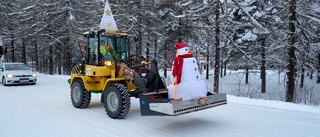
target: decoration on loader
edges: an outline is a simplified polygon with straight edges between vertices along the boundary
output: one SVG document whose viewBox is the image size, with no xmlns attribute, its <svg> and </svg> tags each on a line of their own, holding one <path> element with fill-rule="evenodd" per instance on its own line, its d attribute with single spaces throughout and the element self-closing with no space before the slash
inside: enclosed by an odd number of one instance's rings
<svg viewBox="0 0 320 137">
<path fill-rule="evenodd" d="M 173 98 L 175 99 L 179 98 L 186 99 L 190 99 L 198 97 L 206 97 L 207 95 L 207 87 L 205 81 L 200 78 L 200 73 L 198 67 L 197 61 L 189 51 L 188 45 L 185 43 L 181 42 L 176 44 L 176 48 L 177 52 L 172 68 L 172 81 L 173 79 L 172 84 L 168 86 L 169 94 L 169 98 Z"/>
<path fill-rule="evenodd" d="M 78 73 L 82 75 L 86 74 L 85 73 L 85 62 L 83 61 L 80 62 L 82 63 L 77 64 L 72 68 L 71 73 Z"/>
<path fill-rule="evenodd" d="M 187 93 L 181 91 L 188 82 L 192 85 L 194 81 L 198 82 L 202 80 L 192 77 L 191 80 L 185 79 L 193 75 L 188 75 L 182 67 L 181 82 L 175 84 L 178 88 L 174 91 L 177 95 L 173 97 L 169 91 L 159 73 L 157 60 L 153 59 L 151 62 L 147 63 L 150 67 L 146 67 L 146 64 L 140 64 L 133 66 L 129 66 L 130 57 L 128 57 L 128 48 L 130 48 L 127 41 L 128 34 L 109 30 L 101 29 L 96 31 L 89 31 L 84 33 L 84 36 L 87 40 L 87 45 L 85 45 L 85 55 L 81 63 L 74 66 L 71 71 L 71 78 L 67 81 L 70 85 L 70 94 L 72 105 L 76 108 L 84 109 L 88 107 L 90 103 L 92 93 L 101 94 L 101 98 L 100 102 L 104 104 L 104 108 L 106 113 L 110 118 L 117 119 L 125 118 L 130 109 L 132 97 L 139 99 L 141 116 L 176 116 L 210 108 L 226 104 L 227 102 L 226 94 L 214 94 L 211 92 L 205 91 L 205 95 L 196 95 L 198 89 L 206 89 L 206 87 L 194 87 L 192 92 L 189 89 L 188 93 L 192 93 L 191 97 L 184 98 L 184 96 L 179 96 Z M 135 71 L 142 68 L 148 69 L 147 73 L 142 75 L 140 71 Z M 184 60 L 184 64 L 191 64 L 193 61 Z M 106 49 L 103 51 L 99 51 L 102 49 Z"/>
<path fill-rule="evenodd" d="M 120 60 L 120 59 L 117 53 L 112 47 L 108 45 L 108 46 L 105 47 L 106 51 L 113 56 L 113 57 L 116 61 L 117 62 L 121 61 Z"/>
<path fill-rule="evenodd" d="M 126 66 L 128 65 L 122 62 L 120 62 L 120 59 L 117 53 L 112 47 L 108 45 L 108 46 L 105 47 L 105 48 L 108 53 L 112 55 L 112 56 L 116 61 L 116 66 L 122 70 L 124 74 L 130 77 L 130 78 L 134 77 L 135 71 L 136 70 L 129 68 L 131 67 Z"/>
</svg>

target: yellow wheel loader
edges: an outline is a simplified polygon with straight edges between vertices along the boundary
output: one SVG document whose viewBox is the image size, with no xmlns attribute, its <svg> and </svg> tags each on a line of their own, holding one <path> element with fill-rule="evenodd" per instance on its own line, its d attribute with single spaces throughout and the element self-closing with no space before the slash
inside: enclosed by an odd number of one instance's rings
<svg viewBox="0 0 320 137">
<path fill-rule="evenodd" d="M 144 75 L 140 74 L 138 70 L 146 67 L 146 64 L 140 64 L 133 66 L 129 65 L 127 40 L 128 34 L 124 33 L 108 32 L 104 30 L 100 30 L 98 31 L 89 31 L 84 33 L 84 35 L 87 39 L 87 44 L 85 47 L 85 54 L 82 62 L 74 66 L 71 71 L 71 77 L 68 81 L 71 89 L 71 102 L 75 108 L 87 108 L 90 102 L 92 93 L 101 93 L 101 101 L 104 105 L 105 110 L 108 116 L 115 119 L 119 119 L 123 118 L 127 115 L 130 108 L 130 98 L 132 97 L 139 98 L 141 115 L 146 116 L 175 116 L 209 108 L 225 104 L 227 103 L 226 94 L 213 94 L 209 91 L 207 97 L 197 98 L 186 100 L 176 100 L 168 98 L 168 90 L 159 74 L 157 61 L 154 59 L 147 65 L 150 65 L 149 71 Z"/>
</svg>

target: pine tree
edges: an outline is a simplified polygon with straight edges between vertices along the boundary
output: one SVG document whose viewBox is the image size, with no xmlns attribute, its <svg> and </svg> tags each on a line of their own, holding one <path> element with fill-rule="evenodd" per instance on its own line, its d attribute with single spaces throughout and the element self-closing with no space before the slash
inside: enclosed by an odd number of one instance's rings
<svg viewBox="0 0 320 137">
<path fill-rule="evenodd" d="M 286 100 L 284 101 L 289 102 L 293 102 L 294 97 L 295 83 L 295 75 L 296 69 L 295 71 L 296 61 L 295 52 L 296 34 L 296 27 L 295 25 L 297 20 L 296 15 L 296 0 L 292 0 L 290 1 L 289 10 L 290 14 L 289 21 L 289 36 L 290 36 L 287 48 L 287 59 L 288 63 L 287 68 L 287 75 Z"/>
</svg>

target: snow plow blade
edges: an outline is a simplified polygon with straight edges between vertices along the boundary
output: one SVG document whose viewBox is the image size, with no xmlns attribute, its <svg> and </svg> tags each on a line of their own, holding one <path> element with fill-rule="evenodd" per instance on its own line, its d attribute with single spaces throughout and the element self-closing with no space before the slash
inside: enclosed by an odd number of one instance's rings
<svg viewBox="0 0 320 137">
<path fill-rule="evenodd" d="M 211 94 L 206 97 L 199 98 L 189 99 L 191 100 L 174 101 L 167 99 L 153 99 L 148 96 L 149 95 L 140 94 L 140 103 L 141 115 L 144 116 L 175 116 L 185 114 L 196 111 L 203 110 L 222 105 L 227 104 L 227 98 L 225 93 L 213 94 L 209 93 Z"/>
</svg>

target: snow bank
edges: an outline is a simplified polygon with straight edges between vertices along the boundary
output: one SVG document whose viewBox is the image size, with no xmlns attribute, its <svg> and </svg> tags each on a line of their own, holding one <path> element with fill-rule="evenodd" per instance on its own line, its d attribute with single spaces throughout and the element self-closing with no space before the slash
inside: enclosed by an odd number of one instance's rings
<svg viewBox="0 0 320 137">
<path fill-rule="evenodd" d="M 230 95 L 227 95 L 228 104 L 229 103 L 234 103 L 248 105 L 255 106 L 259 106 L 269 108 L 279 109 L 286 110 L 299 111 L 304 112 L 319 113 L 320 115 L 320 111 L 319 107 L 315 107 L 307 105 L 297 104 L 286 102 L 270 100 L 259 99 L 255 99 L 242 97 L 238 97 Z"/>
</svg>

